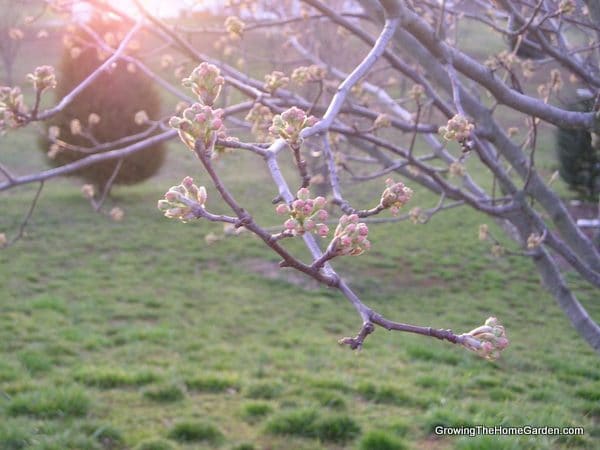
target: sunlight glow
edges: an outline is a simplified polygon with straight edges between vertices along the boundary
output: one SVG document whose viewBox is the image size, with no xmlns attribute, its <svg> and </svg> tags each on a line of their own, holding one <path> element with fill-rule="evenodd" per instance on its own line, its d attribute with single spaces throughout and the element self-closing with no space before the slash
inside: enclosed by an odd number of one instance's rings
<svg viewBox="0 0 600 450">
<path fill-rule="evenodd" d="M 183 8 L 193 8 L 197 9 L 199 5 L 214 3 L 212 1 L 184 0 L 138 0 L 151 14 L 163 17 L 177 16 Z M 139 17 L 140 15 L 136 6 L 133 0 L 104 0 L 115 8 L 133 17 Z M 89 9 L 89 3 L 97 5 L 102 2 L 94 2 L 94 0 L 82 0 L 75 3 L 73 7 L 73 14 L 80 19 L 85 20 L 86 13 Z"/>
</svg>

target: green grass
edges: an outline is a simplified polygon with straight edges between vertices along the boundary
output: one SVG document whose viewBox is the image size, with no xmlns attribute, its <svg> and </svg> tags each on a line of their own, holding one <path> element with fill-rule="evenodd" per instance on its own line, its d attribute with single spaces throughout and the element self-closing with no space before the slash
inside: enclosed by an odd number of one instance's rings
<svg viewBox="0 0 600 450">
<path fill-rule="evenodd" d="M 174 440 L 185 443 L 190 442 L 205 441 L 215 445 L 220 444 L 224 439 L 224 435 L 217 427 L 212 424 L 204 422 L 182 422 L 177 424 L 168 432 L 168 437 Z"/>
<path fill-rule="evenodd" d="M 161 403 L 166 403 L 179 401 L 183 399 L 185 395 L 181 387 L 175 384 L 166 384 L 168 385 L 155 386 L 148 388 L 144 393 L 144 397 L 150 400 Z"/>
<path fill-rule="evenodd" d="M 339 415 L 323 416 L 313 409 L 296 409 L 298 410 L 285 411 L 278 414 L 268 421 L 265 428 L 268 433 L 279 435 L 287 435 L 308 438 L 316 438 L 322 441 L 342 443 L 352 440 L 360 433 L 360 427 L 355 420 L 348 416 L 344 415 Z"/>
<path fill-rule="evenodd" d="M 84 390 L 75 387 L 63 388 L 51 388 L 47 387 L 39 390 L 33 390 L 21 393 L 16 395 L 9 400 L 6 409 L 7 413 L 12 416 L 26 415 L 39 418 L 78 417 L 86 415 L 90 407 L 90 401 L 88 396 Z"/>
<path fill-rule="evenodd" d="M 223 234 L 221 226 L 200 221 L 183 225 L 163 218 L 156 209 L 156 200 L 187 173 L 203 184 L 209 183 L 190 152 L 173 143 L 167 164 L 158 177 L 134 188 L 116 187 L 108 204 L 123 207 L 127 216 L 118 224 L 94 212 L 81 197 L 76 179 L 48 181 L 24 239 L 0 253 L 0 450 L 89 449 L 185 450 L 219 448 L 293 449 L 376 450 L 407 448 L 465 449 L 510 448 L 543 449 L 592 448 L 600 437 L 600 361 L 573 329 L 553 299 L 542 287 L 530 260 L 512 256 L 493 258 L 488 245 L 476 240 L 479 223 L 488 223 L 497 237 L 503 234 L 486 218 L 468 209 L 453 209 L 434 217 L 427 225 L 387 224 L 369 228 L 373 249 L 358 258 L 343 258 L 333 263 L 366 303 L 394 320 L 464 332 L 479 325 L 492 314 L 505 324 L 511 344 L 499 361 L 491 363 L 450 344 L 418 336 L 376 330 L 359 354 L 337 345 L 337 339 L 357 333 L 361 321 L 349 303 L 333 289 L 311 285 L 288 269 L 277 269 L 278 258 L 249 236 L 227 237 L 208 247 L 205 243 L 207 233 Z M 263 225 L 279 224 L 270 201 L 277 193 L 260 161 L 233 152 L 215 163 L 235 195 Z M 506 439 L 433 437 L 433 431 L 438 424 L 585 426 L 585 437 L 511 437 Z M 1 141 L 0 161 L 25 173 L 43 166 L 32 135 L 8 133 Z M 26 185 L 0 196 L 0 232 L 15 233 L 36 187 Z M 374 182 L 344 191 L 360 207 L 372 207 L 384 183 Z M 600 321 L 597 293 L 570 274 L 566 276 L 593 317 Z M 414 206 L 434 206 L 437 199 L 415 186 Z M 208 209 L 229 214 L 209 184 Z M 553 161 L 548 154 L 539 153 L 540 169 L 551 172 Z M 286 247 L 306 258 L 308 253 L 296 242 L 285 242 Z"/>
<path fill-rule="evenodd" d="M 359 444 L 359 450 L 404 450 L 408 448 L 403 441 L 387 432 L 380 430 L 373 430 L 364 435 Z"/>
</svg>

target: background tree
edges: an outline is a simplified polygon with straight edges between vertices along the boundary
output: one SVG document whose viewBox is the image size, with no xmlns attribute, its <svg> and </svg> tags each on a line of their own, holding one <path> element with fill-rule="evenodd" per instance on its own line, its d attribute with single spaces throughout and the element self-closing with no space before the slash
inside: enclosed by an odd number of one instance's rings
<svg viewBox="0 0 600 450">
<path fill-rule="evenodd" d="M 99 151 L 109 151 L 125 143 L 133 143 L 151 135 L 157 127 L 151 123 L 161 115 L 161 103 L 158 91 L 151 80 L 138 71 L 134 65 L 125 61 L 116 61 L 84 90 L 65 108 L 48 121 L 48 129 L 52 137 L 41 142 L 41 150 L 48 155 L 48 160 L 57 167 L 76 161 Z M 59 82 L 56 91 L 58 101 L 92 74 L 110 55 L 107 50 L 118 45 L 127 31 L 119 21 L 95 13 L 85 24 L 85 29 L 79 28 L 64 35 L 65 46 L 59 70 Z M 144 152 L 135 153 L 117 161 L 107 160 L 73 173 L 97 187 L 99 193 L 111 188 L 110 184 L 134 184 L 146 180 L 157 172 L 163 163 L 165 155 L 165 147 L 160 143 L 147 148 Z M 141 48 L 139 40 L 131 42 L 128 50 L 131 56 L 148 49 Z M 89 33 L 104 40 L 109 47 L 105 50 L 97 48 Z"/>
</svg>

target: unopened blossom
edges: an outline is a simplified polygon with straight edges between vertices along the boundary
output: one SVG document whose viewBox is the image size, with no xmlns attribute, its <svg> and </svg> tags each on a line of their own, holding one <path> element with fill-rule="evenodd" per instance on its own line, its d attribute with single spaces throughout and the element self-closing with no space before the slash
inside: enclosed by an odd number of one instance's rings
<svg viewBox="0 0 600 450">
<path fill-rule="evenodd" d="M 8 32 L 10 39 L 15 40 L 22 40 L 24 37 L 24 32 L 20 29 L 15 27 L 9 29 Z"/>
<path fill-rule="evenodd" d="M 419 84 L 414 84 L 411 88 L 408 94 L 410 98 L 417 102 L 419 102 L 423 96 L 425 92 L 425 90 L 423 86 Z"/>
<path fill-rule="evenodd" d="M 174 63 L 174 59 L 172 55 L 168 54 L 164 54 L 161 58 L 161 68 L 166 69 L 167 69 L 173 65 Z"/>
<path fill-rule="evenodd" d="M 0 132 L 7 128 L 13 128 L 18 127 L 21 122 L 21 116 L 25 114 L 27 110 L 23 100 L 23 96 L 19 87 L 0 86 Z"/>
<path fill-rule="evenodd" d="M 390 208 L 392 214 L 396 215 L 401 207 L 405 205 L 412 197 L 413 191 L 401 182 L 395 182 L 389 177 L 386 181 L 386 188 L 381 195 L 380 206 L 386 209 Z"/>
<path fill-rule="evenodd" d="M 466 171 L 464 165 L 460 163 L 457 161 L 453 161 L 450 165 L 448 169 L 449 174 L 452 176 L 457 177 L 462 177 L 465 175 Z"/>
<path fill-rule="evenodd" d="M 530 249 L 534 249 L 538 247 L 542 244 L 543 240 L 543 236 L 537 233 L 532 233 L 528 236 L 527 243 L 527 248 Z"/>
<path fill-rule="evenodd" d="M 134 118 L 134 122 L 138 125 L 142 125 L 148 122 L 149 118 L 145 110 L 140 110 L 135 113 Z"/>
<path fill-rule="evenodd" d="M 8 241 L 5 233 L 0 233 L 0 248 L 5 246 L 6 245 Z"/>
<path fill-rule="evenodd" d="M 270 133 L 287 141 L 290 146 L 299 146 L 301 142 L 300 134 L 303 129 L 314 125 L 319 120 L 312 116 L 307 116 L 304 111 L 294 106 L 279 115 L 274 116 L 272 125 L 269 129 Z"/>
<path fill-rule="evenodd" d="M 474 128 L 474 125 L 468 121 L 469 120 L 462 115 L 458 114 L 449 119 L 446 126 L 440 127 L 439 132 L 447 141 L 454 140 L 460 142 L 464 142 L 470 137 L 472 132 Z"/>
<path fill-rule="evenodd" d="M 292 81 L 297 84 L 302 85 L 306 84 L 308 82 L 313 82 L 320 81 L 324 79 L 326 75 L 326 70 L 322 67 L 315 65 L 309 66 L 303 66 L 295 68 L 292 73 L 291 78 Z"/>
<path fill-rule="evenodd" d="M 222 118 L 223 110 L 218 108 L 214 110 L 208 106 L 197 103 L 184 110 L 181 117 L 175 116 L 170 119 L 169 124 L 171 127 L 177 129 L 181 140 L 192 150 L 194 150 L 196 140 L 201 140 L 208 150 L 218 137 L 225 138 L 225 129 Z"/>
<path fill-rule="evenodd" d="M 124 212 L 121 208 L 117 207 L 113 207 L 115 208 L 112 208 L 109 214 L 112 220 L 117 222 L 121 221 L 124 217 Z"/>
<path fill-rule="evenodd" d="M 47 65 L 43 65 L 35 68 L 33 73 L 27 74 L 27 80 L 33 84 L 35 90 L 42 92 L 47 89 L 51 89 L 56 87 L 57 84 L 54 67 Z"/>
<path fill-rule="evenodd" d="M 496 360 L 500 355 L 501 351 L 508 347 L 509 341 L 506 335 L 504 327 L 500 323 L 495 317 L 490 317 L 486 320 L 484 325 L 470 331 L 467 335 L 473 338 L 478 342 L 476 346 L 469 340 L 465 340 L 465 347 L 475 352 L 479 355 L 489 360 Z"/>
<path fill-rule="evenodd" d="M 77 119 L 72 119 L 70 123 L 70 131 L 72 135 L 78 135 L 82 133 L 82 127 L 81 122 Z"/>
<path fill-rule="evenodd" d="M 54 125 L 48 128 L 48 138 L 53 141 L 57 139 L 59 137 L 60 133 L 60 129 L 58 126 Z"/>
<path fill-rule="evenodd" d="M 550 75 L 550 85 L 553 91 L 560 91 L 563 85 L 563 82 L 561 74 L 559 70 L 557 69 L 552 69 Z"/>
<path fill-rule="evenodd" d="M 328 226 L 323 222 L 327 220 L 328 214 L 324 208 L 326 204 L 326 199 L 320 196 L 313 198 L 310 197 L 310 191 L 306 188 L 301 188 L 297 193 L 297 199 L 293 201 L 290 205 L 284 204 L 280 204 L 275 208 L 278 215 L 286 215 L 289 217 L 284 223 L 284 229 L 289 233 L 295 236 L 302 235 L 307 232 L 316 234 L 322 237 L 326 237 L 329 231 Z"/>
<path fill-rule="evenodd" d="M 528 79 L 532 78 L 535 74 L 536 67 L 531 59 L 526 59 L 521 62 L 521 68 L 523 75 L 526 79 Z"/>
<path fill-rule="evenodd" d="M 47 153 L 47 157 L 52 160 L 56 158 L 56 156 L 60 153 L 61 149 L 60 145 L 59 145 L 55 143 L 51 145 L 48 152 Z"/>
<path fill-rule="evenodd" d="M 423 220 L 424 216 L 421 208 L 419 207 L 413 207 L 409 212 L 409 217 L 411 221 L 413 224 L 417 224 Z"/>
<path fill-rule="evenodd" d="M 90 113 L 88 117 L 88 124 L 93 125 L 100 123 L 101 119 L 101 117 L 96 113 Z"/>
<path fill-rule="evenodd" d="M 498 244 L 494 244 L 491 249 L 492 256 L 499 257 L 505 254 L 505 250 L 502 246 Z"/>
<path fill-rule="evenodd" d="M 82 186 L 81 191 L 85 199 L 91 199 L 93 198 L 95 194 L 95 190 L 93 185 L 91 184 L 86 184 Z"/>
<path fill-rule="evenodd" d="M 368 228 L 365 223 L 359 222 L 359 218 L 357 214 L 345 215 L 340 217 L 339 221 L 334 234 L 333 249 L 334 254 L 339 255 L 358 256 L 371 247 L 371 243 L 368 239 Z"/>
<path fill-rule="evenodd" d="M 72 47 L 69 52 L 72 59 L 76 59 L 81 55 L 82 51 L 80 47 Z M 103 58 L 98 58 L 101 59 Z"/>
<path fill-rule="evenodd" d="M 489 235 L 489 228 L 487 224 L 481 224 L 479 227 L 478 234 L 478 238 L 480 241 L 484 241 L 488 239 Z"/>
<path fill-rule="evenodd" d="M 237 38 L 241 37 L 244 31 L 245 26 L 244 22 L 235 16 L 228 16 L 225 21 L 225 27 L 229 34 L 233 37 L 237 37 Z"/>
<path fill-rule="evenodd" d="M 159 200 L 157 206 L 164 214 L 168 218 L 175 218 L 184 222 L 197 217 L 193 210 L 196 207 L 204 208 L 205 203 L 207 199 L 207 193 L 204 186 L 197 186 L 190 176 L 184 178 L 180 184 L 176 186 L 172 186 L 165 194 L 163 199 Z"/>
<path fill-rule="evenodd" d="M 279 71 L 274 71 L 269 74 L 265 75 L 265 79 L 264 88 L 267 92 L 273 93 L 279 88 L 286 87 L 289 83 L 289 79 L 283 72 Z"/>
<path fill-rule="evenodd" d="M 268 132 L 273 120 L 273 114 L 268 107 L 257 102 L 246 115 L 245 120 L 251 123 L 251 133 L 260 140 L 264 140 L 268 136 Z"/>
<path fill-rule="evenodd" d="M 574 0 L 561 0 L 559 4 L 558 10 L 563 14 L 568 14 L 573 13 L 576 9 L 576 5 Z"/>
<path fill-rule="evenodd" d="M 190 88 L 198 97 L 201 103 L 208 106 L 212 106 L 218 96 L 225 81 L 224 77 L 221 76 L 219 68 L 214 65 L 204 62 L 203 62 L 193 70 L 189 77 L 182 80 L 183 86 Z"/>
<path fill-rule="evenodd" d="M 386 114 L 382 113 L 377 116 L 373 124 L 373 127 L 377 129 L 382 128 L 386 128 L 390 126 L 391 122 L 390 117 Z"/>
</svg>

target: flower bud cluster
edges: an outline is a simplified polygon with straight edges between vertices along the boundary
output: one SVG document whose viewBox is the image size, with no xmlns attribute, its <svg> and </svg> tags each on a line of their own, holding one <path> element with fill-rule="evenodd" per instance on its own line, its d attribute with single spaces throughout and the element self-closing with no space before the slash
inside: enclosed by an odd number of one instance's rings
<svg viewBox="0 0 600 450">
<path fill-rule="evenodd" d="M 489 360 L 496 360 L 500 356 L 500 352 L 506 348 L 509 344 L 504 328 L 495 317 L 491 317 L 486 320 L 484 325 L 475 329 L 470 331 L 468 335 L 476 339 L 480 344 L 477 348 L 472 346 L 468 342 L 464 345 L 469 349 L 474 351 L 479 355 Z"/>
<path fill-rule="evenodd" d="M 357 214 L 345 215 L 340 217 L 339 221 L 334 234 L 334 240 L 335 244 L 333 252 L 337 255 L 341 255 L 358 256 L 371 247 L 371 242 L 367 239 L 369 230 L 365 223 L 359 223 L 359 218 Z"/>
<path fill-rule="evenodd" d="M 203 62 L 193 70 L 189 77 L 182 80 L 182 85 L 191 89 L 196 94 L 203 105 L 212 106 L 220 93 L 221 89 L 225 82 L 224 78 L 220 74 L 220 69 L 209 63 Z"/>
<path fill-rule="evenodd" d="M 298 146 L 301 142 L 300 133 L 304 128 L 312 126 L 319 120 L 313 116 L 307 116 L 304 111 L 294 106 L 285 111 L 280 115 L 275 115 L 272 124 L 268 131 L 274 136 L 282 138 L 287 141 L 290 146 Z"/>
<path fill-rule="evenodd" d="M 56 87 L 57 84 L 54 67 L 47 65 L 43 65 L 35 68 L 34 72 L 27 75 L 27 80 L 33 84 L 35 90 L 41 92 L 47 89 L 51 89 Z"/>
<path fill-rule="evenodd" d="M 297 199 L 292 202 L 291 205 L 283 204 L 279 204 L 276 208 L 276 212 L 281 215 L 289 215 L 290 217 L 284 224 L 285 229 L 294 236 L 302 235 L 307 232 L 312 232 L 322 237 L 326 237 L 329 232 L 328 226 L 322 222 L 328 219 L 328 213 L 324 208 L 326 204 L 326 199 L 320 196 L 315 198 L 310 198 L 310 191 L 306 188 L 301 188 L 297 193 Z"/>
<path fill-rule="evenodd" d="M 481 224 L 479 225 L 478 234 L 478 239 L 481 241 L 485 241 L 488 239 L 489 235 L 489 228 L 487 224 Z"/>
<path fill-rule="evenodd" d="M 23 101 L 23 96 L 19 87 L 12 87 L 2 86 L 0 89 L 0 131 L 1 131 L 7 128 L 14 128 L 18 126 L 20 121 L 20 115 L 26 113 L 26 107 Z"/>
<path fill-rule="evenodd" d="M 413 191 L 401 182 L 395 183 L 393 179 L 389 178 L 386 181 L 386 188 L 383 192 L 380 201 L 380 206 L 386 209 L 389 208 L 393 215 L 397 215 L 400 208 L 406 204 L 412 197 Z"/>
<path fill-rule="evenodd" d="M 274 93 L 278 88 L 285 87 L 289 84 L 289 79 L 283 72 L 279 71 L 274 71 L 269 74 L 265 75 L 265 81 L 264 88 L 267 92 Z"/>
<path fill-rule="evenodd" d="M 251 132 L 260 140 L 265 140 L 268 136 L 268 131 L 273 119 L 273 115 L 271 111 L 267 106 L 257 103 L 256 103 L 248 113 L 245 120 L 251 123 Z"/>
<path fill-rule="evenodd" d="M 176 186 L 172 186 L 166 193 L 163 199 L 159 200 L 157 206 L 159 210 L 164 211 L 164 215 L 168 218 L 175 218 L 185 222 L 196 217 L 192 208 L 198 206 L 203 208 L 207 199 L 207 193 L 205 187 L 195 185 L 192 178 L 188 176 L 184 178 L 180 184 Z"/>
<path fill-rule="evenodd" d="M 543 236 L 537 233 L 532 233 L 528 236 L 527 243 L 527 248 L 530 249 L 534 249 L 540 246 L 544 240 Z"/>
<path fill-rule="evenodd" d="M 210 148 L 211 145 L 217 137 L 225 138 L 225 130 L 222 119 L 223 109 L 218 109 L 214 110 L 208 106 L 196 103 L 183 111 L 182 117 L 175 116 L 170 119 L 169 124 L 171 127 L 176 128 L 182 141 L 192 150 L 194 150 L 195 142 L 198 138 L 202 140 L 206 148 Z"/>
<path fill-rule="evenodd" d="M 327 72 L 324 68 L 317 65 L 312 65 L 310 66 L 303 66 L 295 68 L 292 73 L 291 78 L 293 82 L 300 85 L 304 85 L 308 82 L 314 82 L 323 80 L 325 77 Z"/>
<path fill-rule="evenodd" d="M 382 113 L 377 116 L 372 126 L 376 129 L 390 127 L 391 123 L 390 117 L 386 114 Z"/>
<path fill-rule="evenodd" d="M 448 171 L 451 176 L 456 177 L 461 177 L 465 176 L 466 172 L 465 166 L 459 162 L 457 161 L 453 161 L 449 166 Z"/>
<path fill-rule="evenodd" d="M 562 0 L 559 4 L 558 11 L 563 14 L 568 14 L 573 13 L 576 9 L 576 5 L 574 0 Z"/>
<path fill-rule="evenodd" d="M 454 140 L 458 142 L 463 142 L 467 140 L 470 136 L 474 128 L 473 124 L 469 122 L 467 118 L 459 114 L 457 114 L 450 119 L 447 123 L 447 125 L 439 128 L 439 132 L 447 141 Z"/>
<path fill-rule="evenodd" d="M 228 16 L 225 21 L 225 27 L 231 37 L 235 37 L 237 38 L 241 37 L 244 31 L 245 26 L 244 22 L 235 16 Z"/>
<path fill-rule="evenodd" d="M 410 98 L 417 102 L 417 104 L 421 100 L 425 93 L 425 91 L 424 87 L 420 84 L 414 84 L 411 88 L 408 94 Z"/>
</svg>

